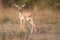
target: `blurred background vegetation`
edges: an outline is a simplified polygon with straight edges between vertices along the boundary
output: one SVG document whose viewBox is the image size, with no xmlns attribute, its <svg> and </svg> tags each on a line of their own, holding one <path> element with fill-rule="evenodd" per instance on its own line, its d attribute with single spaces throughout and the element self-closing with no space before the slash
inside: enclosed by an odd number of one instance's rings
<svg viewBox="0 0 60 40">
<path fill-rule="evenodd" d="M 18 17 L 18 13 L 17 15 L 18 11 L 17 9 L 16 11 L 16 7 L 15 9 L 13 5 L 16 4 L 20 6 L 25 3 L 26 4 L 25 8 L 30 9 L 32 9 L 34 13 L 35 18 L 34 18 L 36 23 L 41 24 L 39 23 L 44 24 L 42 23 L 46 24 L 44 23 L 51 24 L 49 23 L 54 24 L 59 24 L 60 22 L 60 13 L 59 15 L 60 11 L 59 13 L 60 9 L 60 0 L 0 0 L 0 6 L 1 4 L 0 9 L 1 9 L 0 12 L 1 16 L 0 14 L 1 18 L 0 16 L 0 22 L 2 18 L 2 21 L 6 22 L 4 21 L 7 20 L 8 17 L 8 20 L 13 20 L 15 22 L 19 23 L 18 19 L 19 21 Z M 38 18 L 38 16 L 39 16 L 39 17 Z"/>
<path fill-rule="evenodd" d="M 41 8 L 47 7 L 51 8 L 55 10 L 60 10 L 60 0 L 2 0 L 2 1 L 5 7 L 6 6 L 11 7 L 13 3 L 14 5 L 14 3 L 20 5 L 21 5 L 25 3 L 26 5 L 27 3 L 30 8 L 34 6 L 35 5 L 39 6 Z"/>
</svg>

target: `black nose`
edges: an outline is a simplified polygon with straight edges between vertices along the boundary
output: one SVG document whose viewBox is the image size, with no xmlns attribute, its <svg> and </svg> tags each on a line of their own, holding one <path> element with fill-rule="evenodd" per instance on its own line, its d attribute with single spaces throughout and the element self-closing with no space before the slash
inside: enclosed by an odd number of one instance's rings
<svg viewBox="0 0 60 40">
<path fill-rule="evenodd" d="M 22 13 L 23 12 L 22 9 L 20 9 L 18 10 Z"/>
</svg>

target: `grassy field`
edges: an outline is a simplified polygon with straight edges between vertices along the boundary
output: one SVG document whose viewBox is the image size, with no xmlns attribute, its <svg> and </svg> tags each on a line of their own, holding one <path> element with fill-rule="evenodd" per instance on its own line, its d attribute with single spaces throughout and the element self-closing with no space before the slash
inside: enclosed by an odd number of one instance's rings
<svg viewBox="0 0 60 40">
<path fill-rule="evenodd" d="M 36 26 L 36 31 L 35 31 L 31 34 L 30 35 L 30 31 L 31 29 L 30 28 L 32 27 L 30 26 L 26 26 L 29 27 L 25 29 L 25 31 L 20 32 L 19 29 L 19 25 L 18 24 L 14 24 L 13 22 L 13 24 L 10 22 L 0 25 L 0 40 L 60 40 L 60 25 L 44 25 L 46 24 L 42 25 L 36 25 L 37 27 Z"/>
<path fill-rule="evenodd" d="M 43 10 L 35 7 L 33 11 L 34 13 L 34 21 L 36 25 L 36 32 L 33 32 L 31 35 L 30 32 L 31 27 L 28 23 L 27 28 L 25 28 L 25 31 L 21 32 L 19 30 L 20 25 L 18 15 L 18 11 L 14 8 L 10 8 L 4 9 L 2 4 L 1 3 L 0 1 L 0 6 L 1 4 L 0 9 L 0 40 L 60 40 L 60 12 L 51 10 L 49 9 L 45 9 Z"/>
</svg>

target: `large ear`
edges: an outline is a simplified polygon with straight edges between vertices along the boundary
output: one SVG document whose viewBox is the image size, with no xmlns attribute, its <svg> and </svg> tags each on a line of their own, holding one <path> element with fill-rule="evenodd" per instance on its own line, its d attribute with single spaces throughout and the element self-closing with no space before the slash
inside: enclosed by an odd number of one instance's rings
<svg viewBox="0 0 60 40">
<path fill-rule="evenodd" d="M 24 4 L 20 7 L 23 7 L 27 4 Z"/>
<path fill-rule="evenodd" d="M 18 8 L 19 6 L 16 4 L 13 5 Z"/>
</svg>

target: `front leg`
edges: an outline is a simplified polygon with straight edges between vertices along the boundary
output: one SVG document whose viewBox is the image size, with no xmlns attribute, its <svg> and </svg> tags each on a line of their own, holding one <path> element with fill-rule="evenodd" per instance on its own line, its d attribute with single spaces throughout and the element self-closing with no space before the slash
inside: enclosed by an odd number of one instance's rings
<svg viewBox="0 0 60 40">
<path fill-rule="evenodd" d="M 20 31 L 24 30 L 23 29 L 23 22 L 24 21 L 20 20 Z"/>
<path fill-rule="evenodd" d="M 23 31 L 25 31 L 25 30 L 26 24 L 25 26 L 26 22 L 24 18 L 23 23 Z"/>
<path fill-rule="evenodd" d="M 20 31 L 24 31 L 24 17 L 22 15 L 20 18 Z"/>
</svg>

